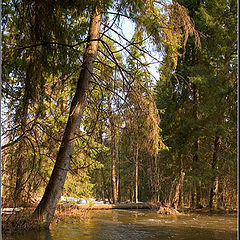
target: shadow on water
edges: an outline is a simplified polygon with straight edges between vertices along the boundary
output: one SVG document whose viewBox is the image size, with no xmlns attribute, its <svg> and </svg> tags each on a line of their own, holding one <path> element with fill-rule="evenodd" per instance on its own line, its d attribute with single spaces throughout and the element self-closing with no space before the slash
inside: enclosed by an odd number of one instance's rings
<svg viewBox="0 0 240 240">
<path fill-rule="evenodd" d="M 43 230 L 39 231 L 31 231 L 16 233 L 10 234 L 12 235 L 3 236 L 2 240 L 55 240 L 52 237 L 50 230 Z"/>
<path fill-rule="evenodd" d="M 10 240 L 66 240 L 126 240 L 130 239 L 143 240 L 164 240 L 168 239 L 177 240 L 190 240 L 194 239 L 203 240 L 237 240 L 237 217 L 234 215 L 218 215 L 192 214 L 180 216 L 162 216 L 150 211 L 138 210 L 110 210 L 106 211 L 102 210 L 100 211 L 93 211 L 89 212 L 89 218 L 83 221 L 77 221 L 70 218 L 65 220 L 64 222 L 58 223 L 56 227 L 49 231 L 34 232 L 34 231 L 24 233 L 10 236 L 3 239 Z"/>
</svg>

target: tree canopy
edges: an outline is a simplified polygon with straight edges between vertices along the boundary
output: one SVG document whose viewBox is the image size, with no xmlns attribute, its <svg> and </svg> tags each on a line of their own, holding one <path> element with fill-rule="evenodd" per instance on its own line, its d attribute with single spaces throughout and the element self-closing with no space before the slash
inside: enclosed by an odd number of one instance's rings
<svg viewBox="0 0 240 240">
<path fill-rule="evenodd" d="M 2 147 L 3 205 L 19 206 L 25 203 L 41 199 L 33 215 L 41 220 L 46 228 L 50 224 L 61 195 L 74 197 L 79 199 L 93 197 L 112 203 L 127 201 L 152 201 L 177 206 L 182 205 L 194 207 L 209 206 L 210 208 L 237 204 L 237 158 L 237 1 L 209 0 L 174 1 L 130 0 L 53 1 L 25 0 L 13 1 L 3 0 L 2 33 Z"/>
</svg>

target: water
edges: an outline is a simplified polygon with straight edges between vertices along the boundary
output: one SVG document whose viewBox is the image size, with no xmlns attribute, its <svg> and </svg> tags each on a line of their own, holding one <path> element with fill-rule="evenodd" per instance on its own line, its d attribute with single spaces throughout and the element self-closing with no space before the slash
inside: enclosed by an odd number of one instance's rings
<svg viewBox="0 0 240 240">
<path fill-rule="evenodd" d="M 188 240 L 237 240 L 237 216 L 232 214 L 225 215 L 221 214 L 215 215 L 217 214 L 193 214 L 177 216 L 163 216 L 149 210 L 102 210 L 100 211 L 90 211 L 89 216 L 86 220 L 82 221 L 67 219 L 63 222 L 58 223 L 54 228 L 49 231 L 33 232 L 28 232 L 5 237 L 6 240 L 132 240 Z"/>
</svg>

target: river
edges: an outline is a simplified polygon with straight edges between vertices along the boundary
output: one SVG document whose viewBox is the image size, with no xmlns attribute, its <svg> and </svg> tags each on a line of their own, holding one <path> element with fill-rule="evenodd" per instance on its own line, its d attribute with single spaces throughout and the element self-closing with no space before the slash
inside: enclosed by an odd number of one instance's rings
<svg viewBox="0 0 240 240">
<path fill-rule="evenodd" d="M 147 210 L 93 210 L 88 212 L 88 216 L 84 221 L 74 220 L 69 218 L 62 221 L 49 231 L 42 231 L 38 232 L 30 231 L 28 232 L 15 234 L 4 238 L 6 240 L 169 240 L 167 239 L 176 240 L 237 240 L 237 214 L 197 214 L 193 213 L 179 216 L 160 215 L 153 211 Z"/>
</svg>

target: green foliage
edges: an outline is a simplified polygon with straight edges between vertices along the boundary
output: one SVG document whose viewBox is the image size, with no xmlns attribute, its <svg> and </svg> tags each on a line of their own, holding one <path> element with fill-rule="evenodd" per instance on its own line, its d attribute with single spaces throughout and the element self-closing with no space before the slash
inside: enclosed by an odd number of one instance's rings
<svg viewBox="0 0 240 240">
<path fill-rule="evenodd" d="M 230 176 L 230 169 L 226 167 L 227 162 L 231 165 L 232 162 L 236 162 L 236 142 L 236 136 L 232 138 L 232 150 L 225 145 L 228 141 L 226 136 L 236 131 L 236 89 L 236 49 L 236 2 L 214 1 L 203 1 L 201 5 L 197 5 L 196 1 L 178 1 L 188 8 L 190 15 L 195 23 L 195 27 L 201 34 L 201 41 L 202 49 L 197 49 L 192 38 L 189 39 L 185 48 L 185 53 L 178 60 L 178 64 L 176 69 L 172 75 L 165 71 L 161 71 L 161 81 L 157 82 L 156 93 L 156 100 L 160 113 L 162 119 L 161 126 L 163 130 L 162 134 L 166 144 L 170 149 L 169 153 L 164 153 L 165 165 L 171 167 L 173 176 L 175 173 L 175 168 L 183 168 L 187 173 L 185 178 L 186 192 L 191 191 L 191 184 L 198 182 L 202 189 L 202 198 L 206 200 L 209 192 L 204 190 L 213 185 L 212 179 L 217 176 L 221 176 L 219 180 L 222 185 Z M 222 136 L 222 144 L 218 154 L 217 168 L 213 169 L 212 165 L 214 150 L 214 141 L 216 136 Z M 196 86 L 199 92 L 199 102 L 196 103 L 194 99 L 194 93 Z M 181 167 L 177 161 L 179 154 L 184 154 L 184 160 Z M 200 141 L 198 151 L 194 153 L 194 148 L 196 141 Z M 194 154 L 198 155 L 198 162 L 193 161 Z M 223 157 L 229 154 L 231 151 L 232 156 L 228 158 Z M 166 58 L 167 63 L 172 67 L 172 63 Z M 199 117 L 197 119 L 194 114 L 196 110 Z M 236 172 L 236 168 L 231 168 L 231 171 Z M 161 109 L 166 109 L 163 115 Z M 226 189 L 220 188 L 223 193 Z M 237 186 L 233 184 L 233 189 Z"/>
<path fill-rule="evenodd" d="M 115 134 L 117 156 L 116 161 L 116 180 L 118 187 L 120 200 L 133 200 L 134 194 L 136 154 L 139 162 L 139 197 L 146 201 L 156 196 L 162 201 L 167 201 L 173 194 L 181 169 L 186 172 L 183 194 L 187 198 L 192 190 L 194 181 L 200 183 L 202 188 L 202 194 L 207 200 L 209 187 L 214 185 L 212 179 L 218 175 L 221 194 L 232 194 L 236 189 L 236 157 L 237 57 L 237 0 L 174 1 L 170 4 L 159 1 L 132 0 L 116 1 L 105 0 L 75 1 L 13 1 L 3 0 L 2 78 L 4 119 L 3 124 L 5 142 L 10 145 L 6 150 L 3 166 L 5 175 L 4 180 L 9 189 L 14 189 L 19 177 L 18 171 L 22 170 L 23 198 L 29 199 L 33 196 L 42 194 L 51 174 L 67 122 L 70 106 L 81 69 L 91 15 L 97 5 L 103 13 L 101 36 L 97 57 L 91 79 L 84 113 L 77 136 L 77 142 L 63 193 L 79 198 L 94 196 L 111 199 L 111 134 Z M 121 32 L 125 25 L 121 29 L 122 18 L 130 19 L 128 23 L 134 25 L 135 31 L 130 41 Z M 153 90 L 154 83 L 150 59 L 160 62 L 160 78 Z M 212 167 L 215 139 L 217 135 L 221 137 L 222 144 L 218 154 L 216 168 Z M 152 50 L 162 57 L 163 61 L 152 55 Z M 196 89 L 199 94 L 199 100 L 195 101 Z M 9 190 L 9 200 L 14 192 Z M 198 162 L 192 160 L 198 154 Z M 197 140 L 200 145 L 196 151 Z"/>
</svg>

